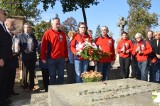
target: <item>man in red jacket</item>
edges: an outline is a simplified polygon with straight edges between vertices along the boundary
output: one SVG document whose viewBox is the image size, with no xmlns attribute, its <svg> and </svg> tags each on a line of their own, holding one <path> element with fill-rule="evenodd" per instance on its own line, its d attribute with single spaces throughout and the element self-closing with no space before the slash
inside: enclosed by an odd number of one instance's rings
<svg viewBox="0 0 160 106">
<path fill-rule="evenodd" d="M 132 41 L 128 39 L 128 33 L 126 32 L 122 32 L 121 36 L 122 34 L 122 37 L 120 41 L 119 40 L 117 47 L 117 51 L 119 55 L 120 66 L 123 74 L 123 78 L 128 78 L 129 76 L 129 71 L 130 73 L 129 68 L 131 60 L 131 56 L 132 46 Z"/>
<path fill-rule="evenodd" d="M 58 18 L 54 18 L 51 22 L 52 28 L 48 30 L 45 32 L 43 37 L 41 46 L 40 57 L 43 63 L 47 63 L 45 62 L 47 61 L 49 73 L 50 81 L 50 85 L 57 84 L 63 84 L 64 82 L 64 71 L 65 61 L 69 60 L 68 59 L 68 55 L 67 44 L 66 37 L 65 33 L 60 30 L 60 19 Z M 58 78 L 56 81 L 56 72 L 58 74 Z"/>
<path fill-rule="evenodd" d="M 105 58 L 101 58 L 97 65 L 98 65 L 98 71 L 100 71 L 102 73 L 103 77 L 102 81 L 103 80 L 106 80 L 107 78 L 107 74 L 111 67 L 111 63 L 113 62 L 114 64 L 115 58 L 115 53 L 114 44 L 114 40 L 110 37 L 109 36 L 107 33 L 109 32 L 108 27 L 104 26 L 101 28 L 102 35 L 97 38 L 96 38 L 95 42 L 96 44 L 99 48 L 101 50 L 104 52 L 108 53 L 112 53 L 111 54 L 109 57 Z"/>
<path fill-rule="evenodd" d="M 138 42 L 133 45 L 133 49 L 132 53 L 135 57 L 137 62 L 137 67 L 138 65 L 137 70 L 137 79 L 138 79 L 142 80 L 147 81 L 147 77 L 148 73 L 147 75 L 148 71 L 147 73 L 148 58 L 149 54 L 152 52 L 152 48 L 148 41 L 144 41 L 142 38 L 142 37 L 141 33 L 137 33 L 135 36 L 136 42 Z"/>
</svg>

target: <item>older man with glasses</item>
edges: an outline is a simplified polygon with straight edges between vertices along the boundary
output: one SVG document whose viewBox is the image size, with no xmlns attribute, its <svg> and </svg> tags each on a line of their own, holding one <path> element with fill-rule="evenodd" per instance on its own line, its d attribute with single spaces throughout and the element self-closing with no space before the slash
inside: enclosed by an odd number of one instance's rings
<svg viewBox="0 0 160 106">
<path fill-rule="evenodd" d="M 11 61 L 12 55 L 12 41 L 11 37 L 7 32 L 6 27 L 5 29 L 4 23 L 6 19 L 6 15 L 7 15 L 5 10 L 1 9 L 0 10 L 0 106 L 8 106 L 11 102 L 8 98 L 6 94 L 8 92 L 6 88 L 7 88 L 7 84 L 6 81 L 8 80 L 7 73 L 8 75 L 9 66 Z"/>
</svg>

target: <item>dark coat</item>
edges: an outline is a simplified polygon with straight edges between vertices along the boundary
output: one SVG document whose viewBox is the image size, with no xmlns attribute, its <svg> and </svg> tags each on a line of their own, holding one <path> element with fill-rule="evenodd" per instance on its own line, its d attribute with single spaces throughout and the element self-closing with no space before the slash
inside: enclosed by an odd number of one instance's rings
<svg viewBox="0 0 160 106">
<path fill-rule="evenodd" d="M 152 45 L 151 43 L 153 51 L 155 54 L 159 54 L 160 56 L 160 39 L 157 47 L 157 40 L 155 38 L 152 42 Z"/>
<path fill-rule="evenodd" d="M 0 25 L 0 59 L 2 59 L 7 60 L 12 58 L 12 39 L 10 35 L 8 35 L 10 34 L 6 32 L 1 24 Z"/>
<path fill-rule="evenodd" d="M 30 60 L 35 61 L 37 60 L 36 51 L 36 49 L 38 45 L 38 43 L 34 35 L 32 33 L 30 36 L 33 40 L 34 46 L 33 51 L 29 53 L 25 52 L 27 51 L 27 40 L 28 38 L 26 34 L 20 34 L 22 35 L 18 35 L 18 36 L 20 40 L 20 50 L 22 54 L 22 61 L 26 61 Z"/>
</svg>

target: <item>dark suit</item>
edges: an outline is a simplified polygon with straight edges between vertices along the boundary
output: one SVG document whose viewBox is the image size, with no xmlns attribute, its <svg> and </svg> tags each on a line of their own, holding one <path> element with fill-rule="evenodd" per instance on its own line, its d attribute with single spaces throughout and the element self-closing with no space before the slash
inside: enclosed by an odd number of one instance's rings
<svg viewBox="0 0 160 106">
<path fill-rule="evenodd" d="M 36 56 L 36 49 L 38 45 L 38 43 L 34 35 L 32 34 L 29 35 L 29 38 L 28 35 L 24 34 L 20 34 L 22 35 L 19 35 L 20 43 L 20 50 L 22 54 L 22 85 L 24 89 L 28 88 L 29 86 L 29 89 L 32 89 L 34 86 L 34 81 L 35 71 L 34 73 L 35 69 L 35 65 L 37 57 Z M 27 39 L 30 38 L 32 38 L 34 46 L 32 52 L 27 52 Z M 29 71 L 29 81 L 30 85 L 28 86 L 27 77 Z"/>
<path fill-rule="evenodd" d="M 7 98 L 8 95 L 7 94 L 8 90 L 7 92 L 8 88 L 7 90 L 8 82 L 7 84 L 8 79 L 9 69 L 10 63 L 12 56 L 12 41 L 11 37 L 0 23 L 0 59 L 3 59 L 4 61 L 4 66 L 2 67 L 0 67 L 0 99 L 4 99 Z"/>
<path fill-rule="evenodd" d="M 158 45 L 157 44 L 157 40 L 156 39 L 152 41 L 152 45 L 153 53 L 156 54 L 160 55 L 160 39 Z M 160 59 L 157 58 L 157 61 L 154 65 L 155 81 L 160 81 L 160 77 L 159 78 L 156 77 L 156 73 L 158 75 L 159 74 L 159 77 L 160 75 L 160 74 L 159 72 L 158 74 L 158 69 L 160 71 Z"/>
</svg>

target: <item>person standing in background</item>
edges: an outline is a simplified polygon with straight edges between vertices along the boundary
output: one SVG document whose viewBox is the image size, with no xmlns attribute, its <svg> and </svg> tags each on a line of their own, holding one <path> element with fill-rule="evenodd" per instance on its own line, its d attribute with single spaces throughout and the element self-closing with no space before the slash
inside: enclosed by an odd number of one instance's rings
<svg viewBox="0 0 160 106">
<path fill-rule="evenodd" d="M 151 71 L 154 71 L 154 81 L 160 83 L 160 32 L 157 32 L 154 34 L 155 38 L 152 42 L 152 46 L 153 52 L 156 56 L 157 61 L 154 63 L 154 70 Z"/>
<path fill-rule="evenodd" d="M 150 82 L 154 82 L 155 81 L 154 70 L 154 64 L 152 60 L 156 57 L 155 53 L 153 53 L 153 51 L 149 54 L 148 59 L 148 68 L 149 80 Z M 147 33 L 147 37 L 146 41 L 148 41 L 151 46 L 152 46 L 152 43 L 154 39 L 153 31 L 149 30 Z M 153 48 L 154 47 L 152 47 L 152 48 Z"/>
<path fill-rule="evenodd" d="M 23 33 L 19 35 L 18 36 L 20 40 L 20 50 L 22 54 L 22 86 L 24 91 L 29 91 L 36 90 L 35 85 L 34 79 L 35 75 L 35 66 L 37 58 L 36 53 L 36 49 L 38 45 L 38 43 L 33 33 L 32 32 L 32 28 L 30 23 L 25 23 L 24 26 L 24 33 Z M 28 85 L 27 79 L 28 73 L 29 71 L 29 83 Z"/>
<path fill-rule="evenodd" d="M 74 56 L 70 49 L 70 43 L 73 38 L 73 35 L 77 32 L 73 31 L 69 31 L 68 34 L 67 40 L 68 50 L 68 61 L 66 63 L 67 79 L 67 83 L 72 84 L 70 83 L 75 83 L 75 69 L 74 60 Z"/>
<path fill-rule="evenodd" d="M 43 63 L 40 57 L 40 55 L 39 56 L 39 67 L 41 68 L 43 80 L 43 86 L 45 90 L 45 92 L 48 92 L 49 79 L 49 75 L 47 63 Z M 41 48 L 41 43 L 43 42 L 39 42 L 38 47 L 38 53 L 40 54 Z"/>
<path fill-rule="evenodd" d="M 131 60 L 132 45 L 131 39 L 130 41 L 128 38 L 128 33 L 126 32 L 122 32 L 122 37 L 120 41 L 118 43 L 117 47 L 117 51 L 119 55 L 119 58 L 121 70 L 123 74 L 123 76 L 122 74 L 123 78 L 128 78 L 129 76 L 129 68 Z"/>
</svg>

